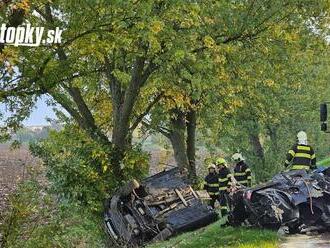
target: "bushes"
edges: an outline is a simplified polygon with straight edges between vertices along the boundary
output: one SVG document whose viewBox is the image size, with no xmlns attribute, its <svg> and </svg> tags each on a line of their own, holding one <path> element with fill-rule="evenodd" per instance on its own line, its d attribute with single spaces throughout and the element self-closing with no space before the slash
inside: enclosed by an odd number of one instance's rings
<svg viewBox="0 0 330 248">
<path fill-rule="evenodd" d="M 30 145 L 30 149 L 34 155 L 42 159 L 44 166 L 43 170 L 36 170 L 30 175 L 29 180 L 20 184 L 15 194 L 11 196 L 9 202 L 10 206 L 7 212 L 2 214 L 2 223 L 0 232 L 4 234 L 3 243 L 5 247 L 25 247 L 29 248 L 66 247 L 104 247 L 106 234 L 102 229 L 102 217 L 103 203 L 106 198 L 116 187 L 120 182 L 114 177 L 112 173 L 108 150 L 101 146 L 89 138 L 75 126 L 67 125 L 61 132 L 51 131 L 47 139 Z M 142 152 L 140 146 L 135 146 L 126 153 L 123 162 L 125 177 L 141 179 L 145 176 L 148 170 L 148 155 Z M 40 174 L 46 174 L 46 179 L 40 180 Z"/>
<path fill-rule="evenodd" d="M 47 177 L 51 184 L 51 190 L 58 195 L 61 200 L 65 201 L 76 202 L 81 205 L 87 206 L 91 210 L 98 212 L 101 209 L 103 201 L 116 187 L 120 183 L 112 174 L 109 155 L 107 152 L 108 148 L 104 148 L 89 138 L 75 126 L 68 125 L 60 132 L 51 131 L 48 138 L 43 141 L 30 146 L 32 153 L 43 160 L 46 167 Z M 140 147 L 133 147 L 125 156 L 123 163 L 124 170 L 126 178 L 133 177 L 139 179 L 145 176 L 148 170 L 148 155 L 142 152 Z"/>
<path fill-rule="evenodd" d="M 41 184 L 35 178 L 20 184 L 15 194 L 12 195 L 9 200 L 9 210 L 5 213 L 1 213 L 3 221 L 0 231 L 3 235 L 3 247 L 17 248 L 27 247 L 25 248 L 72 247 L 105 247 L 104 240 L 104 233 L 101 227 L 100 222 L 97 218 L 88 211 L 84 211 L 77 205 L 70 204 L 68 205 L 58 204 L 55 199 L 54 195 L 49 194 Z"/>
</svg>

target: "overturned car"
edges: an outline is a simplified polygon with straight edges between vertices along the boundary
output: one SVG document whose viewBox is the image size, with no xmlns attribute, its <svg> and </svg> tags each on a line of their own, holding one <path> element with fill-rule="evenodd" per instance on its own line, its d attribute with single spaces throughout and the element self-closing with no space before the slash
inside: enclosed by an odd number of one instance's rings
<svg viewBox="0 0 330 248">
<path fill-rule="evenodd" d="M 194 191 L 187 182 L 187 175 L 186 171 L 175 168 L 170 170 L 162 172 L 146 179 L 141 183 L 134 180 L 119 189 L 108 201 L 106 205 L 105 216 L 105 223 L 106 229 L 113 243 L 121 247 L 134 247 L 142 245 L 148 242 L 163 240 L 178 233 L 196 229 L 209 224 L 217 220 L 218 216 L 215 211 L 202 202 L 201 198 L 205 198 L 209 195 L 205 192 Z"/>
<path fill-rule="evenodd" d="M 230 213 L 228 219 L 231 225 L 236 226 L 243 223 L 254 226 L 273 229 L 279 229 L 282 225 L 289 233 L 302 233 L 310 231 L 323 231 L 330 230 L 330 168 L 326 169 L 321 169 L 308 173 L 302 170 L 279 173 L 268 183 L 251 188 L 241 189 L 237 191 L 229 197 Z"/>
</svg>

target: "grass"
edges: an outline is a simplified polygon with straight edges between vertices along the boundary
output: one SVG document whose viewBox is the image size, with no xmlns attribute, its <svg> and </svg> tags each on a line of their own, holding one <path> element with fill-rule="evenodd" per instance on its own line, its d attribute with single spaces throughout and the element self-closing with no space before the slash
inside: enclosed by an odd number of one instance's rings
<svg viewBox="0 0 330 248">
<path fill-rule="evenodd" d="M 330 165 L 330 157 L 326 158 L 318 162 L 317 165 L 320 166 L 329 167 Z"/>
<path fill-rule="evenodd" d="M 47 193 L 38 182 L 32 180 L 28 180 L 18 185 L 17 191 L 9 197 L 9 205 L 7 210 L 0 213 L 0 231 L 3 235 L 2 245 L 0 242 L 0 247 L 15 248 L 51 248 L 55 247 L 76 248 L 87 248 L 91 247 L 96 248 L 101 248 L 106 247 L 106 234 L 103 229 L 101 224 L 102 222 L 101 215 L 93 214 L 76 204 L 59 204 L 54 196 Z"/>
<path fill-rule="evenodd" d="M 217 222 L 206 227 L 193 232 L 185 233 L 169 240 L 164 242 L 161 242 L 149 245 L 147 248 L 275 248 L 279 247 L 279 239 L 276 232 L 271 231 L 262 229 L 257 229 L 242 227 L 237 228 L 229 227 L 220 227 L 221 220 Z"/>
</svg>

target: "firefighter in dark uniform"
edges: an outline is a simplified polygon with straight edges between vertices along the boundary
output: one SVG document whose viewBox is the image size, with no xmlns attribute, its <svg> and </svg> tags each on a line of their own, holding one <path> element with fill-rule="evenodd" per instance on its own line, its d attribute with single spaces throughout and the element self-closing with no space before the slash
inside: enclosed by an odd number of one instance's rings
<svg viewBox="0 0 330 248">
<path fill-rule="evenodd" d="M 228 197 L 228 193 L 231 183 L 231 173 L 224 158 L 218 158 L 216 161 L 216 165 L 218 170 L 219 190 L 219 200 L 221 212 L 222 217 L 228 214 L 228 205 L 227 201 Z"/>
<path fill-rule="evenodd" d="M 312 169 L 316 169 L 316 158 L 315 153 L 313 149 L 307 142 L 307 135 L 304 131 L 300 131 L 297 135 L 297 144 L 296 144 L 288 151 L 287 156 L 285 163 L 285 167 L 287 167 L 291 164 L 292 165 L 290 169 L 293 170 L 304 170 L 308 171 Z"/>
<path fill-rule="evenodd" d="M 205 177 L 204 188 L 208 193 L 210 195 L 211 201 L 210 199 L 209 206 L 211 206 L 213 208 L 215 208 L 215 203 L 218 199 L 219 201 L 219 186 L 218 175 L 216 172 L 216 167 L 214 164 L 210 164 L 208 167 L 209 174 Z"/>
<path fill-rule="evenodd" d="M 246 187 L 251 187 L 252 183 L 251 182 L 252 180 L 251 171 L 249 167 L 245 162 L 245 160 L 242 155 L 243 154 L 237 153 L 236 153 L 232 156 L 232 160 L 236 163 L 235 169 L 234 167 L 234 177 L 237 182 L 238 183 Z"/>
</svg>

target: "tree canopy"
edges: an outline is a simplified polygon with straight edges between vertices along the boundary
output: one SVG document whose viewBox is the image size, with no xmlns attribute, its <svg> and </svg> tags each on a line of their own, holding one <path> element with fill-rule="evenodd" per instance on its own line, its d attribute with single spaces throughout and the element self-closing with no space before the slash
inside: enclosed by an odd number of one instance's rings
<svg viewBox="0 0 330 248">
<path fill-rule="evenodd" d="M 189 169 L 195 177 L 195 151 L 196 131 L 208 145 L 224 145 L 223 141 L 231 139 L 231 150 L 247 148 L 246 143 L 251 145 L 253 152 L 265 167 L 264 146 L 269 138 L 274 146 L 280 141 L 274 138 L 284 127 L 295 126 L 299 119 L 301 124 L 310 121 L 308 113 L 317 102 L 326 96 L 327 59 L 322 58 L 327 46 L 325 38 L 328 31 L 329 1 L 264 1 L 254 0 L 238 1 L 232 0 L 210 1 L 164 1 L 158 0 L 136 1 L 70 1 L 56 0 L 52 1 L 18 0 L 4 2 L 1 6 L 0 20 L 12 26 L 28 24 L 54 29 L 58 27 L 64 30 L 61 44 L 45 45 L 38 47 L 13 47 L 2 44 L 1 51 L 0 100 L 13 114 L 5 120 L 4 133 L 9 129 L 17 130 L 33 108 L 36 101 L 43 94 L 51 97 L 50 105 L 57 106 L 59 116 L 64 120 L 75 124 L 93 140 L 102 146 L 110 172 L 120 180 L 125 179 L 125 158 L 135 149 L 132 140 L 134 130 L 142 128 L 162 133 L 171 141 L 178 165 Z"/>
</svg>

